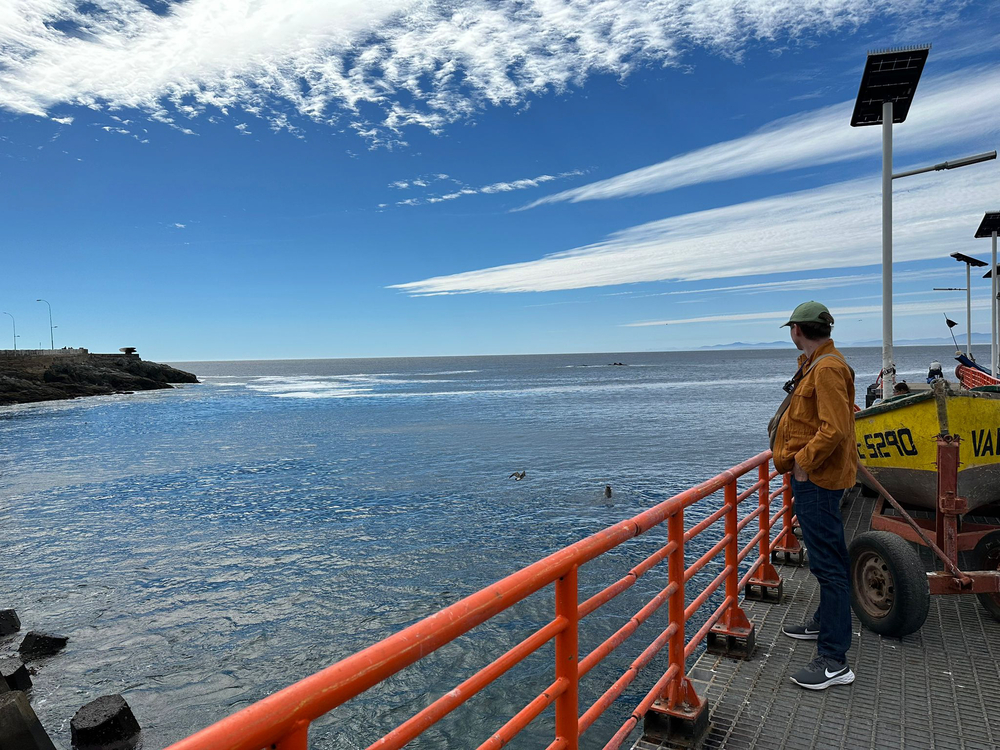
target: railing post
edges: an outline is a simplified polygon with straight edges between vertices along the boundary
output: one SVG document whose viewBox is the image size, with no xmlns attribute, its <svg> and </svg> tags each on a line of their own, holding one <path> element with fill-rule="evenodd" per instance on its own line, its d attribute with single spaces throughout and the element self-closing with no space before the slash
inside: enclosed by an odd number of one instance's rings
<svg viewBox="0 0 1000 750">
<path fill-rule="evenodd" d="M 782 540 L 772 554 L 772 561 L 801 566 L 804 562 L 804 551 L 802 546 L 793 531 L 793 495 L 791 485 L 791 474 L 785 474 L 782 479 L 784 490 L 782 496 L 783 500 L 782 511 Z"/>
<path fill-rule="evenodd" d="M 566 740 L 565 750 L 578 750 L 578 720 L 579 716 L 578 695 L 578 626 L 579 618 L 578 595 L 578 567 L 574 566 L 555 582 L 555 617 L 566 617 L 567 626 L 555 637 L 555 675 L 557 680 L 567 680 L 566 690 L 555 699 L 555 725 L 556 739 Z"/>
<path fill-rule="evenodd" d="M 739 605 L 740 589 L 739 556 L 737 484 L 735 479 L 725 485 L 725 502 L 727 509 L 725 517 L 725 534 L 730 538 L 725 547 L 725 566 L 730 569 L 725 581 L 725 594 L 729 605 L 718 621 L 709 631 L 706 642 L 706 650 L 711 653 L 746 659 L 751 657 L 755 646 L 755 628 Z"/>
<path fill-rule="evenodd" d="M 708 729 L 708 715 L 707 704 L 697 693 L 691 681 L 686 675 L 685 658 L 685 610 L 686 606 L 685 587 L 684 515 L 682 507 L 667 518 L 668 544 L 674 547 L 668 557 L 668 578 L 673 590 L 668 600 L 669 624 L 675 628 L 668 642 L 668 668 L 675 670 L 674 677 L 667 683 L 664 693 L 652 704 L 644 719 L 644 737 L 680 740 L 695 744 Z"/>
<path fill-rule="evenodd" d="M 781 601 L 783 592 L 783 581 L 771 563 L 770 548 L 771 543 L 770 496 L 770 458 L 759 466 L 759 524 L 761 535 L 758 554 L 761 562 L 755 574 L 749 579 L 745 592 L 745 599 L 756 601 L 773 602 L 777 603 Z"/>
<path fill-rule="evenodd" d="M 309 724 L 306 722 L 300 722 L 293 731 L 280 740 L 275 744 L 276 750 L 308 750 L 308 734 Z"/>
</svg>

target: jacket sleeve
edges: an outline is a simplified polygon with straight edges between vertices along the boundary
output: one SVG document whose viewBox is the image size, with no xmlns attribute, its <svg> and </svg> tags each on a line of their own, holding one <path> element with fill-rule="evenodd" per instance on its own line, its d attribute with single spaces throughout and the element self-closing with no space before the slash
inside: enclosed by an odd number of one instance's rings
<svg viewBox="0 0 1000 750">
<path fill-rule="evenodd" d="M 854 441 L 854 426 L 846 379 L 847 375 L 843 368 L 835 366 L 816 367 L 816 404 L 819 428 L 813 437 L 795 456 L 795 460 L 808 475 L 822 464 L 844 440 Z"/>
</svg>

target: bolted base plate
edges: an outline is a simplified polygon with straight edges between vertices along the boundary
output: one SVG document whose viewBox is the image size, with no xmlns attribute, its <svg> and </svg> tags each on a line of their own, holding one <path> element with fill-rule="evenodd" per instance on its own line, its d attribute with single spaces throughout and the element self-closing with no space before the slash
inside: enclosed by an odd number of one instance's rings
<svg viewBox="0 0 1000 750">
<path fill-rule="evenodd" d="M 685 710 L 680 706 L 668 710 L 661 701 L 656 701 L 644 717 L 643 738 L 650 741 L 662 743 L 668 742 L 672 745 L 692 748 L 697 746 L 709 731 L 709 714 L 707 704 L 703 702 L 697 709 Z"/>
<path fill-rule="evenodd" d="M 783 582 L 779 580 L 777 583 L 750 579 L 747 584 L 744 591 L 744 599 L 750 601 L 756 601 L 768 603 L 781 603 L 783 596 Z"/>
<path fill-rule="evenodd" d="M 798 551 L 778 550 L 772 551 L 771 559 L 772 563 L 796 566 L 801 567 L 806 564 L 805 550 L 800 548 Z"/>
<path fill-rule="evenodd" d="M 706 651 L 711 654 L 720 655 L 732 658 L 745 660 L 751 658 L 755 649 L 755 625 L 751 622 L 749 630 L 728 631 L 719 626 L 713 627 L 706 636 Z"/>
</svg>

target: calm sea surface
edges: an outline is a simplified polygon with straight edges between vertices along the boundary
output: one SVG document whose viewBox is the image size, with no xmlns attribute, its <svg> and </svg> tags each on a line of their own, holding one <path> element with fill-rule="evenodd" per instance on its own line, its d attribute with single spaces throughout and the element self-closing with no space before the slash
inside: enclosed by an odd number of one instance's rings
<svg viewBox="0 0 1000 750">
<path fill-rule="evenodd" d="M 68 748 L 70 719 L 78 707 L 103 694 L 122 692 L 141 721 L 146 749 L 164 746 L 441 608 L 573 541 L 632 515 L 767 448 L 765 424 L 782 398 L 781 384 L 793 373 L 795 351 L 768 351 L 398 359 L 176 363 L 205 382 L 172 390 L 0 409 L 0 546 L 4 557 L 1 607 L 16 607 L 25 629 L 51 630 L 71 637 L 64 653 L 38 663 L 31 701 L 50 734 Z M 540 593 L 313 725 L 313 748 L 362 748 L 552 618 L 552 589 Z M 550 646 L 529 659 L 413 747 L 475 747 L 551 682 L 553 669 Z M 660 567 L 581 625 L 581 654 L 600 643 L 666 584 Z M 614 581 L 664 541 L 665 531 L 655 530 L 580 570 L 581 599 Z M 581 707 L 588 706 L 665 626 L 665 609 L 583 681 Z M 602 747 L 663 670 L 661 657 L 586 735 L 585 747 Z M 950 362 L 946 349 L 898 348 L 899 370 L 922 377 L 931 359 Z M 846 351 L 858 374 L 859 401 L 881 360 L 875 348 Z M 514 747 L 537 747 L 551 740 L 551 714 L 544 714 Z M 712 498 L 690 512 L 695 519 L 718 507 Z M 710 536 L 688 553 L 689 562 L 712 543 Z M 0 653 L 16 649 L 17 638 L 0 643 Z M 525 481 L 507 479 L 523 469 Z"/>
</svg>

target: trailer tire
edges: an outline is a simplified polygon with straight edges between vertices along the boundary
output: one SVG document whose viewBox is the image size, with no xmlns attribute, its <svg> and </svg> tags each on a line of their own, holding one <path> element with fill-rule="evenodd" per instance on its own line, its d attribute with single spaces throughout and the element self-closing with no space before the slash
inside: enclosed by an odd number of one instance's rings
<svg viewBox="0 0 1000 750">
<path fill-rule="evenodd" d="M 886 531 L 869 531 L 856 536 L 849 547 L 852 609 L 865 627 L 881 635 L 899 638 L 919 630 L 926 620 L 929 608 L 930 594 L 925 569 L 915 549 L 901 537 Z"/>
<path fill-rule="evenodd" d="M 973 558 L 978 569 L 986 571 L 1000 570 L 1000 529 L 991 532 L 980 539 L 973 551 Z M 982 605 L 992 617 L 1000 621 L 1000 594 L 995 593 L 991 594 L 977 594 L 977 597 Z"/>
</svg>

